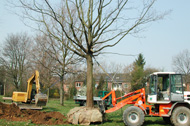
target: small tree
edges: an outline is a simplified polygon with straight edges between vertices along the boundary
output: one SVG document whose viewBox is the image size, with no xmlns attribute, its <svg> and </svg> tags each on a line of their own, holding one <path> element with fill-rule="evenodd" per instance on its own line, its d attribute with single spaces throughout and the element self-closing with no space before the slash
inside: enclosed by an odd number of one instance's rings
<svg viewBox="0 0 190 126">
<path fill-rule="evenodd" d="M 101 74 L 99 81 L 99 85 L 98 83 L 96 90 L 96 95 L 98 95 L 98 92 L 104 90 L 105 86 L 105 83 L 104 78 Z"/>
<path fill-rule="evenodd" d="M 65 77 L 66 73 L 69 73 L 72 68 L 72 64 L 79 62 L 80 59 L 79 59 L 73 55 L 75 54 L 72 52 L 67 48 L 65 48 L 65 46 L 69 46 L 69 41 L 63 39 L 61 43 L 52 37 L 48 36 L 45 34 L 41 35 L 43 36 L 38 35 L 36 38 L 36 42 L 38 46 L 37 50 L 42 50 L 42 51 L 38 53 L 38 54 L 39 59 L 37 60 L 38 64 L 42 64 L 40 65 L 45 68 L 47 72 L 46 75 L 49 71 L 50 73 L 48 77 L 50 77 L 51 80 L 51 77 L 52 73 L 57 75 L 58 77 L 59 75 L 60 83 L 60 104 L 63 105 L 64 105 L 64 87 Z M 41 56 L 40 58 L 39 56 Z"/>
<path fill-rule="evenodd" d="M 138 58 L 137 58 L 133 64 L 133 70 L 131 74 L 132 80 L 131 78 L 131 83 L 132 87 L 131 85 L 131 90 L 134 91 L 139 89 L 143 87 L 144 86 L 143 84 L 145 83 L 144 76 L 144 71 L 145 59 L 144 59 L 142 54 L 139 54 Z"/>
<path fill-rule="evenodd" d="M 189 76 L 190 78 L 190 51 L 186 49 L 187 50 L 185 50 L 177 55 L 173 57 L 172 62 L 173 63 L 174 71 L 181 73 L 185 75 L 185 82 L 190 81 Z"/>
<path fill-rule="evenodd" d="M 135 60 L 135 64 L 140 67 L 144 69 L 144 66 L 146 62 L 145 63 L 145 59 L 144 59 L 142 54 L 140 53 L 138 57 L 139 58 Z"/>
<path fill-rule="evenodd" d="M 102 75 L 99 80 L 99 83 L 97 87 L 98 90 L 103 90 L 104 88 L 105 80 L 104 82 L 104 77 Z"/>
<path fill-rule="evenodd" d="M 74 83 L 70 86 L 69 91 L 69 95 L 70 93 L 69 98 L 69 99 L 73 99 L 73 95 L 74 97 L 77 93 L 77 89 L 75 87 L 75 83 L 73 82 Z"/>
<path fill-rule="evenodd" d="M 5 70 L 3 66 L 0 66 L 0 95 L 4 95 L 5 91 L 4 93 L 5 88 L 4 90 L 5 86 Z"/>
</svg>

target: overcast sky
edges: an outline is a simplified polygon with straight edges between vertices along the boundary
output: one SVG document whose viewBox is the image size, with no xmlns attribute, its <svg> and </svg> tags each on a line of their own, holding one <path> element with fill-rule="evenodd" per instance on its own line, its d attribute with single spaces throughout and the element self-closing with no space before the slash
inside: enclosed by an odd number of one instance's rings
<svg viewBox="0 0 190 126">
<path fill-rule="evenodd" d="M 147 29 L 139 34 L 140 38 L 130 36 L 126 36 L 118 45 L 112 48 L 106 49 L 105 52 L 113 52 L 123 54 L 128 54 L 137 55 L 141 52 L 144 56 L 146 61 L 146 67 L 152 67 L 164 69 L 166 71 L 172 71 L 172 58 L 181 52 L 186 49 L 190 49 L 190 0 L 157 0 L 155 7 L 158 11 L 172 10 L 171 14 L 166 17 L 162 20 L 150 24 Z M 5 2 L 7 0 L 0 0 L 0 41 L 1 45 L 4 43 L 6 36 L 10 33 L 27 32 L 32 33 L 33 31 L 24 25 L 18 17 L 6 9 Z M 103 55 L 98 58 L 99 61 L 103 59 L 104 61 L 109 62 L 114 62 L 120 64 L 131 64 L 137 57 L 126 56 L 116 55 L 112 55 L 106 54 L 108 55 Z"/>
</svg>

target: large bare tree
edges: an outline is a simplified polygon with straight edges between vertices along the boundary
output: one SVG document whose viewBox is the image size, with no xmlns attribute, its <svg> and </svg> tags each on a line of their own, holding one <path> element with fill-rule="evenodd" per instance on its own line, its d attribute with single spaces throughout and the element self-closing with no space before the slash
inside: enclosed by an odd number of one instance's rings
<svg viewBox="0 0 190 126">
<path fill-rule="evenodd" d="M 187 48 L 186 50 L 184 50 L 175 56 L 173 57 L 172 62 L 174 70 L 175 71 L 179 73 L 181 73 L 185 75 L 185 83 L 186 81 L 190 81 L 190 80 L 188 80 L 188 79 L 190 75 L 190 52 Z"/>
<path fill-rule="evenodd" d="M 102 53 L 100 52 L 108 47 L 112 47 L 119 43 L 125 36 L 129 34 L 136 33 L 142 30 L 144 25 L 150 22 L 163 18 L 164 14 L 158 16 L 152 9 L 154 4 L 156 0 L 131 1 L 129 0 L 116 0 L 118 1 L 109 0 L 62 0 L 54 2 L 46 0 L 37 1 L 37 0 L 30 1 L 20 0 L 20 5 L 17 4 L 17 6 L 22 8 L 23 12 L 24 18 L 30 19 L 38 24 L 38 29 L 43 32 L 47 33 L 65 45 L 65 47 L 72 51 L 76 54 L 86 59 L 87 69 L 87 106 L 92 108 L 93 104 L 93 89 L 92 85 L 93 81 L 93 57 L 97 56 Z M 67 46 L 62 37 L 58 33 L 63 33 L 64 37 L 69 40 L 71 46 Z M 55 22 L 50 24 L 51 21 Z"/>
<path fill-rule="evenodd" d="M 46 35 L 47 34 L 43 34 L 42 36 L 38 35 L 36 38 L 36 42 L 38 46 L 37 49 L 38 50 L 40 49 L 41 51 L 37 53 L 38 55 L 37 63 L 41 65 L 43 67 L 53 75 L 57 75 L 59 76 L 61 85 L 60 86 L 60 104 L 63 105 L 64 105 L 64 78 L 66 74 L 67 73 L 72 71 L 72 64 L 77 62 L 78 61 L 78 57 L 75 57 L 73 52 L 71 52 L 68 48 L 64 48 L 70 44 L 68 40 L 64 40 L 65 45 L 58 41 L 54 38 Z"/>
<path fill-rule="evenodd" d="M 2 55 L 0 58 L 0 62 L 4 67 L 6 72 L 5 75 L 10 78 L 10 79 L 17 90 L 18 90 L 21 85 L 22 85 L 24 76 L 25 69 L 27 66 L 27 56 L 29 55 L 30 51 L 31 40 L 27 34 L 25 33 L 20 33 L 18 34 L 9 34 L 6 39 L 3 46 Z"/>
</svg>

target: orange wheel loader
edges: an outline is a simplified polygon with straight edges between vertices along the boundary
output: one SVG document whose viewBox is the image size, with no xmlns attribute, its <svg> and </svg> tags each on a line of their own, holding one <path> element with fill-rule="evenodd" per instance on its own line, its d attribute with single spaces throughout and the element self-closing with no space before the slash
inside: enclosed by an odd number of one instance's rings
<svg viewBox="0 0 190 126">
<path fill-rule="evenodd" d="M 147 83 L 147 87 L 149 87 L 149 92 L 146 101 L 146 97 L 145 88 L 140 89 L 133 92 L 128 93 L 121 97 L 117 98 L 116 99 L 115 90 L 113 90 L 108 94 L 104 97 L 102 99 L 103 101 L 99 106 L 102 110 L 103 113 L 110 113 L 116 111 L 120 109 L 126 105 L 131 104 L 131 106 L 127 107 L 125 111 L 123 113 L 123 120 L 125 125 L 128 126 L 139 126 L 143 125 L 145 116 L 153 116 L 162 117 L 164 121 L 168 124 L 174 125 L 177 126 L 190 126 L 190 104 L 189 99 L 184 100 L 184 92 L 183 85 L 182 76 L 183 75 L 172 72 L 156 72 L 150 75 Z M 105 107 L 103 103 L 105 102 L 106 98 L 111 95 L 112 97 L 112 103 L 113 107 L 107 110 L 104 109 Z M 121 101 L 117 102 L 118 99 L 122 99 Z"/>
</svg>

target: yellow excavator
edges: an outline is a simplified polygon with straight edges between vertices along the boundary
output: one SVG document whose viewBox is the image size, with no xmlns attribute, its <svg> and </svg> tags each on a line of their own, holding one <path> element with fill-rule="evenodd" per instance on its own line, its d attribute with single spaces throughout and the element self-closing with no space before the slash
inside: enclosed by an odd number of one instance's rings
<svg viewBox="0 0 190 126">
<path fill-rule="evenodd" d="M 47 100 L 48 99 L 46 94 L 42 94 L 40 90 L 42 89 L 40 89 L 39 76 L 39 71 L 36 70 L 34 74 L 28 79 L 27 84 L 27 92 L 18 92 L 14 91 L 12 97 L 12 101 L 17 102 L 21 102 L 25 104 L 16 104 L 18 105 L 20 109 L 42 109 L 42 106 L 46 106 Z M 35 83 L 36 88 L 34 89 L 32 88 Z"/>
</svg>

